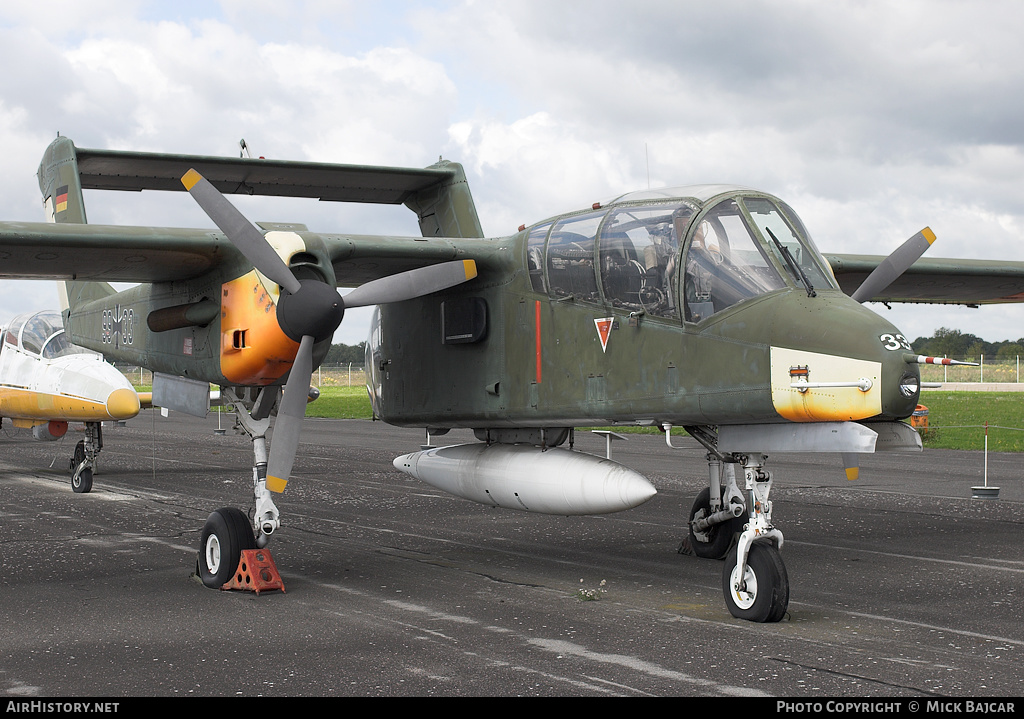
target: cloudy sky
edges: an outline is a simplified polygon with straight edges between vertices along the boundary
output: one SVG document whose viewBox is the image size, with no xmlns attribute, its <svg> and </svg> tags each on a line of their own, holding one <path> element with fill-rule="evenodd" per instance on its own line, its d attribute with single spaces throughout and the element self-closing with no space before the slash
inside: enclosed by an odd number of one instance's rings
<svg viewBox="0 0 1024 719">
<path fill-rule="evenodd" d="M 509 235 L 520 225 L 635 189 L 722 181 L 756 187 L 780 195 L 797 209 L 822 251 L 885 254 L 927 224 L 938 234 L 932 255 L 1024 260 L 1024 49 L 1024 4 L 1019 2 L 750 0 L 686 1 L 545 0 L 396 2 L 240 0 L 165 3 L 140 0 L 52 0 L 41 13 L 36 2 L 4 1 L 0 15 L 0 219 L 43 220 L 35 172 L 44 149 L 59 131 L 80 146 L 233 156 L 242 137 L 257 156 L 332 162 L 426 167 L 441 156 L 465 165 L 487 235 Z M 355 206 L 273 198 L 245 198 L 239 205 L 252 220 L 303 221 L 313 230 L 418 234 L 415 217 L 404 208 Z M 877 308 L 913 339 L 945 325 L 994 341 L 1024 336 L 1024 308 Z M 183 193 L 88 193 L 86 200 L 91 223 L 211 226 Z M 57 306 L 54 283 L 11 282 L 0 285 L 0 323 L 21 312 Z M 352 313 L 335 336 L 350 345 L 365 339 L 367 315 Z"/>
</svg>

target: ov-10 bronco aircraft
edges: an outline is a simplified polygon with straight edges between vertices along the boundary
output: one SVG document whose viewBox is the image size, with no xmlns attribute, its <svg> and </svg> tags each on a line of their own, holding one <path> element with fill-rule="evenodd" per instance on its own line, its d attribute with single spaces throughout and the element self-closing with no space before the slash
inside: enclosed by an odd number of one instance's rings
<svg viewBox="0 0 1024 719">
<path fill-rule="evenodd" d="M 96 352 L 73 345 L 67 339 L 60 313 L 52 310 L 16 316 L 6 327 L 0 328 L 0 418 L 9 418 L 15 427 L 30 428 L 37 440 L 58 440 L 66 435 L 69 422 L 84 422 L 86 435 L 76 445 L 70 465 L 72 489 L 79 493 L 91 492 L 95 459 L 102 447 L 102 421 L 131 419 L 140 411 L 140 401 L 134 389 L 122 373 L 109 364 Z"/>
<path fill-rule="evenodd" d="M 242 549 L 265 545 L 281 521 L 272 494 L 284 491 L 298 450 L 311 371 L 323 358 L 346 307 L 377 305 L 366 357 L 374 415 L 397 426 L 424 427 L 433 436 L 452 428 L 471 428 L 479 442 L 419 451 L 394 460 L 397 468 L 456 495 L 494 506 L 563 515 L 611 512 L 636 506 L 656 494 L 648 479 L 613 461 L 572 451 L 574 428 L 628 424 L 683 427 L 707 449 L 708 487 L 698 495 L 686 523 L 695 554 L 725 560 L 722 589 L 731 614 L 754 621 L 779 621 L 787 610 L 790 583 L 782 560 L 783 534 L 773 523 L 767 455 L 778 452 L 838 452 L 853 473 L 858 453 L 922 447 L 916 432 L 902 421 L 917 407 L 921 361 L 897 328 L 860 304 L 866 300 L 980 303 L 1024 300 L 1024 264 L 923 260 L 910 267 L 935 237 L 926 228 L 888 257 L 822 256 L 794 210 L 770 194 L 737 186 L 707 185 L 635 192 L 521 228 L 513 235 L 486 240 L 461 166 L 442 161 L 424 170 L 80 149 L 60 137 L 45 152 L 38 175 L 47 213 L 57 224 L 0 222 L 1 276 L 65 280 L 69 302 L 63 321 L 73 342 L 155 371 L 153 403 L 204 410 L 209 382 L 219 384 L 254 443 L 253 512 L 248 516 L 233 507 L 212 512 L 200 539 L 199 566 L 204 583 L 219 588 L 233 573 Z M 404 204 L 418 215 L 422 238 L 310 232 L 302 224 L 249 223 L 223 194 L 310 196 L 321 200 Z M 82 188 L 135 191 L 150 189 L 189 191 L 220 231 L 86 225 Z M 279 410 L 268 457 L 266 435 L 274 406 Z M 116 293 L 108 281 L 143 283 Z M 356 287 L 342 298 L 335 287 Z"/>
</svg>

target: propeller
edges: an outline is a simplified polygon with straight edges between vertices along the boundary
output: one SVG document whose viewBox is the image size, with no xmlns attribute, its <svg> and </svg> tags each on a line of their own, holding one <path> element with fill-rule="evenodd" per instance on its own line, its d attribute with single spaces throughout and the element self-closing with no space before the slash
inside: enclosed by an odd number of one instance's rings
<svg viewBox="0 0 1024 719">
<path fill-rule="evenodd" d="M 364 283 L 342 298 L 333 286 L 317 280 L 298 280 L 284 261 L 269 244 L 261 231 L 250 222 L 207 180 L 192 168 L 181 179 L 183 185 L 207 215 L 259 272 L 282 288 L 277 307 L 277 319 L 282 331 L 299 344 L 280 403 L 268 465 L 267 489 L 282 492 L 291 472 L 298 446 L 312 373 L 313 344 L 330 338 L 341 322 L 346 307 L 360 307 L 408 300 L 448 288 L 474 278 L 477 273 L 475 260 L 453 261 L 419 268 Z"/>
<path fill-rule="evenodd" d="M 879 294 L 903 274 L 931 245 L 935 241 L 936 237 L 930 228 L 926 227 L 905 242 L 877 266 L 851 296 L 856 301 L 862 303 Z"/>
</svg>

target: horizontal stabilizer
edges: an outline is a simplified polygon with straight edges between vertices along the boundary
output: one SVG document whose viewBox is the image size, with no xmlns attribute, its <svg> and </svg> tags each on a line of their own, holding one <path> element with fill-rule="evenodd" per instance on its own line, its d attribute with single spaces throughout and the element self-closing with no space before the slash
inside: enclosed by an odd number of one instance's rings
<svg viewBox="0 0 1024 719">
<path fill-rule="evenodd" d="M 417 214 L 422 234 L 426 237 L 484 237 L 462 165 L 442 160 L 427 168 L 412 168 L 156 153 L 75 148 L 82 189 L 137 191 L 146 190 L 183 191 L 180 179 L 193 168 L 223 194 L 235 194 L 313 198 L 326 201 L 406 205 Z"/>
<path fill-rule="evenodd" d="M 222 193 L 315 198 L 330 201 L 388 204 L 401 204 L 414 194 L 451 179 L 455 171 L 448 168 L 418 169 L 207 156 L 114 151 L 77 148 L 79 170 L 83 189 L 123 190 L 132 191 L 151 190 L 182 191 L 181 177 L 194 168 Z"/>
</svg>

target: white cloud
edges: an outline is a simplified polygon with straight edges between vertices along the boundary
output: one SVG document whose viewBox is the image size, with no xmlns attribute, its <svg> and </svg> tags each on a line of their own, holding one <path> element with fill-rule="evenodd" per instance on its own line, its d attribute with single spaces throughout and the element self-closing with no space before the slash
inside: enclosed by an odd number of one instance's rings
<svg viewBox="0 0 1024 719">
<path fill-rule="evenodd" d="M 0 180 L 0 218 L 37 219 L 40 215 L 34 172 L 43 149 L 58 130 L 87 146 L 231 155 L 243 136 L 256 154 L 294 159 L 423 166 L 443 156 L 464 163 L 486 230 L 495 234 L 629 190 L 653 186 L 727 181 L 779 193 L 799 211 L 824 251 L 885 254 L 927 223 L 940 236 L 934 254 L 1024 260 L 1022 186 L 1024 57 L 1017 37 L 1024 6 L 1004 1 L 813 2 L 800 0 L 700 4 L 641 0 L 626 8 L 609 0 L 402 3 L 262 2 L 181 3 L 60 1 L 49 6 L 67 21 L 57 25 L 26 1 L 0 5 L 0 131 L 0 147 L 8 172 Z M 261 219 L 298 220 L 318 229 L 415 233 L 413 216 L 403 209 L 354 207 L 248 198 L 245 211 Z M 141 224 L 206 224 L 186 198 L 89 193 L 90 220 Z M 909 323 L 933 323 L 906 334 L 928 334 L 941 324 L 962 321 L 967 332 L 991 320 L 993 339 L 1024 334 L 1017 310 L 986 308 L 960 315 L 958 310 L 907 308 Z"/>
</svg>

